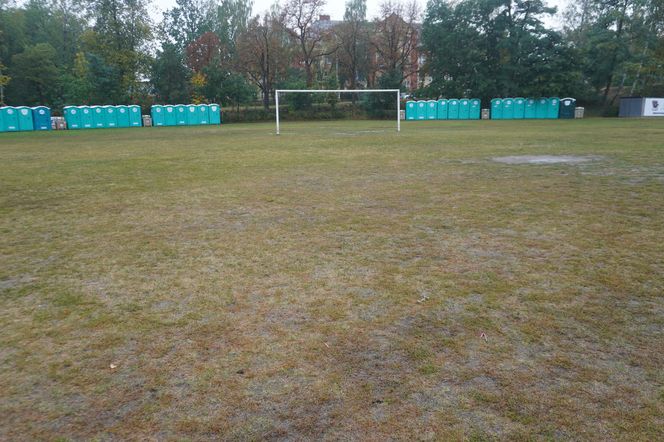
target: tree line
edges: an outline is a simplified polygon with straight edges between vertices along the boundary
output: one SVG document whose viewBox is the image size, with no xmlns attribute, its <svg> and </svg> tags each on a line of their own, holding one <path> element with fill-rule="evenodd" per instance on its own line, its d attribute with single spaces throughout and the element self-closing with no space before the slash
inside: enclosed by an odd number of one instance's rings
<svg viewBox="0 0 664 442">
<path fill-rule="evenodd" d="M 155 23 L 149 16 L 150 0 L 30 0 L 20 5 L 8 0 L 0 0 L 0 102 L 17 105 L 45 104 L 57 108 L 67 104 L 96 104 L 218 102 L 231 107 L 259 99 L 268 110 L 276 88 L 401 88 L 421 97 L 478 97 L 485 100 L 498 96 L 573 96 L 610 109 L 618 95 L 664 95 L 664 0 L 583 0 L 575 2 L 562 13 L 563 29 L 554 29 L 544 23 L 558 11 L 539 0 L 430 0 L 423 11 L 415 1 L 385 0 L 376 18 L 367 18 L 366 0 L 347 0 L 343 21 L 324 20 L 325 0 L 285 0 L 256 15 L 251 0 L 180 0 Z"/>
</svg>

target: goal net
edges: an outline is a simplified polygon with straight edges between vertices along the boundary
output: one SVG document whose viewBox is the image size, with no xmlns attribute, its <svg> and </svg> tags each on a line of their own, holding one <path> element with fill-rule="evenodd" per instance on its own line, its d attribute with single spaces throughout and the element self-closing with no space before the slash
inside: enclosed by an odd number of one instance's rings
<svg viewBox="0 0 664 442">
<path fill-rule="evenodd" d="M 341 118 L 351 118 L 354 111 L 362 108 L 364 117 L 382 119 L 388 118 L 395 122 L 394 129 L 400 133 L 400 89 L 362 89 L 358 90 L 338 89 L 311 90 L 305 89 L 277 89 L 275 93 L 276 121 L 276 134 L 280 135 L 283 116 L 280 111 L 280 98 L 283 105 L 285 99 L 291 98 L 289 104 L 293 104 L 297 107 L 304 109 L 311 105 L 313 101 L 324 101 L 335 110 L 332 115 L 342 115 Z M 314 95 L 318 98 L 313 99 Z"/>
</svg>

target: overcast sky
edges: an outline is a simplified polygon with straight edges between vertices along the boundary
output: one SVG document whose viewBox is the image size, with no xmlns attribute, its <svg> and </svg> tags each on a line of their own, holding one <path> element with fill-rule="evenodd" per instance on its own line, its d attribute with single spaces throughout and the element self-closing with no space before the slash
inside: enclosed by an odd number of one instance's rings
<svg viewBox="0 0 664 442">
<path fill-rule="evenodd" d="M 343 17 L 345 6 L 345 0 L 328 0 L 324 9 L 326 13 L 330 15 L 332 19 L 341 20 Z M 152 16 L 154 20 L 161 21 L 163 11 L 167 10 L 175 5 L 175 0 L 153 0 L 153 7 Z M 254 14 L 260 13 L 268 9 L 276 0 L 254 0 Z M 379 5 L 383 0 L 367 0 L 368 16 L 370 19 L 377 15 L 379 10 Z M 551 6 L 557 6 L 559 12 L 567 5 L 569 0 L 544 0 Z M 559 23 L 558 19 L 555 18 L 551 20 L 547 20 L 547 24 L 553 26 L 558 27 Z M 426 5 L 426 0 L 417 0 L 423 10 Z"/>
</svg>

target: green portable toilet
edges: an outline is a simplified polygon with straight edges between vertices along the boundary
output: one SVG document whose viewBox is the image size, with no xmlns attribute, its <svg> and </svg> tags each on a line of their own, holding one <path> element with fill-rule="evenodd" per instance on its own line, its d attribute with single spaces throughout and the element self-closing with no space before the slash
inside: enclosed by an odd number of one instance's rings
<svg viewBox="0 0 664 442">
<path fill-rule="evenodd" d="M 536 118 L 539 119 L 546 119 L 548 115 L 549 101 L 547 98 L 541 97 L 536 100 Z"/>
<path fill-rule="evenodd" d="M 175 107 L 171 105 L 164 105 L 163 107 L 164 119 L 164 126 L 176 126 L 176 120 Z"/>
<path fill-rule="evenodd" d="M 180 104 L 176 105 L 175 104 L 176 119 L 176 123 L 178 126 L 187 125 L 187 106 Z"/>
<path fill-rule="evenodd" d="M 82 129 L 91 129 L 95 127 L 94 121 L 94 117 L 91 108 L 88 106 L 78 106 L 78 110 L 80 115 L 80 124 Z"/>
<path fill-rule="evenodd" d="M 420 100 L 418 101 L 417 102 L 417 120 L 425 120 L 426 118 L 426 101 L 424 100 Z"/>
<path fill-rule="evenodd" d="M 458 120 L 459 118 L 459 107 L 460 107 L 458 99 L 449 99 L 448 102 L 448 119 L 451 120 Z"/>
<path fill-rule="evenodd" d="M 427 104 L 426 116 L 427 120 L 435 120 L 437 117 L 437 101 L 435 100 L 428 100 L 426 104 Z"/>
<path fill-rule="evenodd" d="M 448 118 L 448 100 L 446 99 L 439 99 L 437 105 L 437 119 L 442 120 L 447 120 Z"/>
<path fill-rule="evenodd" d="M 558 119 L 559 115 L 560 105 L 560 99 L 557 97 L 552 97 L 548 99 L 548 107 L 547 118 L 552 119 Z"/>
<path fill-rule="evenodd" d="M 81 127 L 80 110 L 75 106 L 65 106 L 63 109 L 65 120 L 67 125 L 67 129 L 80 129 Z"/>
<path fill-rule="evenodd" d="M 164 110 L 162 105 L 153 105 L 151 108 L 152 125 L 155 127 L 164 126 L 165 124 Z"/>
<path fill-rule="evenodd" d="M 209 106 L 206 104 L 200 104 L 196 106 L 197 108 L 198 120 L 198 124 L 203 125 L 208 125 L 209 123 Z"/>
<path fill-rule="evenodd" d="M 511 98 L 504 98 L 503 101 L 502 119 L 505 120 L 509 120 L 514 119 L 514 110 L 513 106 L 515 101 Z"/>
<path fill-rule="evenodd" d="M 52 129 L 51 122 L 51 112 L 49 107 L 42 106 L 31 107 L 34 130 L 39 131 L 46 131 Z"/>
<path fill-rule="evenodd" d="M 105 127 L 110 128 L 118 128 L 117 114 L 117 110 L 115 106 L 109 105 L 103 106 L 103 110 L 105 121 Z"/>
<path fill-rule="evenodd" d="M 479 120 L 481 117 L 481 100 L 479 99 L 470 99 L 470 104 L 469 119 L 474 120 Z"/>
<path fill-rule="evenodd" d="M 209 123 L 213 125 L 217 125 L 221 124 L 221 107 L 217 104 L 210 104 L 209 107 Z"/>
<path fill-rule="evenodd" d="M 491 100 L 491 114 L 490 116 L 492 120 L 498 120 L 503 119 L 503 100 L 500 98 L 495 98 Z"/>
<path fill-rule="evenodd" d="M 133 127 L 142 127 L 142 118 L 141 107 L 138 105 L 130 105 L 128 107 L 130 122 L 130 126 Z"/>
<path fill-rule="evenodd" d="M 524 118 L 527 119 L 534 119 L 537 117 L 536 110 L 537 106 L 537 102 L 535 99 L 531 98 L 527 98 L 525 101 Z"/>
<path fill-rule="evenodd" d="M 574 119 L 575 117 L 576 100 L 573 98 L 565 98 L 561 100 L 560 99 L 559 118 L 564 119 Z"/>
<path fill-rule="evenodd" d="M 18 120 L 18 127 L 20 131 L 33 131 L 34 128 L 31 108 L 23 106 L 15 107 Z"/>
<path fill-rule="evenodd" d="M 125 128 L 130 127 L 130 116 L 128 106 L 124 105 L 115 106 L 117 123 L 117 127 Z"/>
<path fill-rule="evenodd" d="M 514 103 L 513 104 L 513 118 L 516 119 L 524 119 L 525 113 L 525 100 L 526 99 L 519 97 L 513 99 Z"/>
<path fill-rule="evenodd" d="M 14 107 L 6 106 L 1 108 L 0 109 L 1 114 L 2 112 L 3 122 L 3 131 L 9 132 L 18 131 L 19 127 L 18 113 Z"/>
<path fill-rule="evenodd" d="M 417 119 L 416 102 L 414 101 L 407 101 L 406 103 L 406 107 L 405 111 L 406 115 L 406 120 L 415 120 Z"/>
<path fill-rule="evenodd" d="M 468 120 L 470 117 L 470 100 L 468 99 L 463 99 L 459 100 L 459 119 L 462 120 Z"/>
<path fill-rule="evenodd" d="M 94 105 L 89 107 L 92 115 L 93 121 L 93 128 L 106 128 L 106 121 L 104 113 L 102 106 Z"/>
<path fill-rule="evenodd" d="M 189 104 L 191 105 L 187 105 L 186 109 L 187 119 L 187 125 L 198 125 L 198 117 L 197 106 L 193 104 Z"/>
</svg>

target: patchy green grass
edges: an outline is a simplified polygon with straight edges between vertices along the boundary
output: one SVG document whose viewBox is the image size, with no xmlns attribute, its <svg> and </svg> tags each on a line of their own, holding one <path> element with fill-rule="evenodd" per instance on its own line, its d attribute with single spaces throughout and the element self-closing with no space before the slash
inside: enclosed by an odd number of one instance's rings
<svg viewBox="0 0 664 442">
<path fill-rule="evenodd" d="M 361 439 L 663 440 L 664 432 L 664 121 L 587 120 L 579 121 L 405 123 L 399 136 L 378 122 L 285 123 L 281 137 L 273 136 L 273 125 L 6 134 L 0 137 L 0 440 L 158 439 L 162 440 Z M 512 155 L 581 155 L 592 160 L 576 164 L 502 164 L 491 158 Z"/>
</svg>

